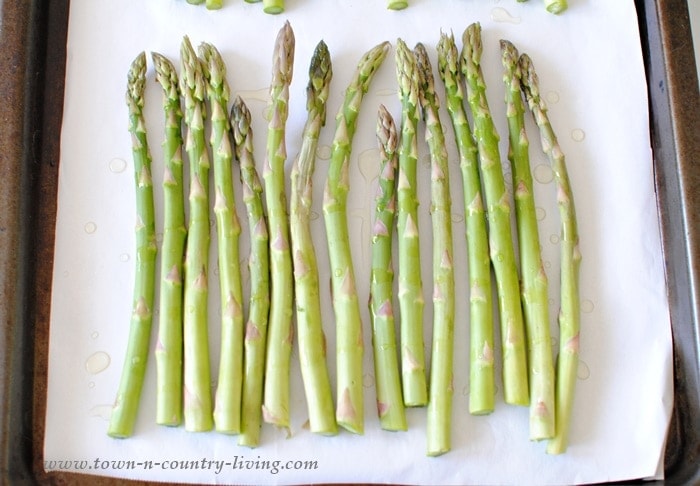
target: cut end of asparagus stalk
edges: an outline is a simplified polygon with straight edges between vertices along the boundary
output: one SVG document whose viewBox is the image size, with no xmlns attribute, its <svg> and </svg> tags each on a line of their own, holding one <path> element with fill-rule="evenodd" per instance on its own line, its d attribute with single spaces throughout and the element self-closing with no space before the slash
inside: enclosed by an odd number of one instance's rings
<svg viewBox="0 0 700 486">
<path fill-rule="evenodd" d="M 404 9 L 408 7 L 409 3 L 407 0 L 388 0 L 387 4 L 387 8 L 391 10 L 400 10 Z"/>
<path fill-rule="evenodd" d="M 268 14 L 279 14 L 285 11 L 285 0 L 263 0 L 263 11 Z"/>
<path fill-rule="evenodd" d="M 555 14 L 559 14 L 563 12 L 568 9 L 568 4 L 567 0 L 545 0 L 545 7 L 548 12 Z"/>
</svg>

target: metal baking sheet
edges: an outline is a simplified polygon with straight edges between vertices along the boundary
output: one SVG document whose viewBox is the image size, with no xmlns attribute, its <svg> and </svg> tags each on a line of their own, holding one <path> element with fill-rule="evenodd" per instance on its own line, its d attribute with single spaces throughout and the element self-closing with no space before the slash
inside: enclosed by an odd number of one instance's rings
<svg viewBox="0 0 700 486">
<path fill-rule="evenodd" d="M 2 40 L 5 50 L 0 59 L 0 81 L 7 101 L 1 108 L 6 125 L 0 136 L 3 160 L 0 164 L 0 283 L 3 297 L 0 309 L 0 427 L 0 471 L 3 483 L 120 484 L 124 481 L 62 473 L 44 473 L 42 455 L 48 337 L 59 148 L 65 57 L 65 43 L 69 2 L 60 0 L 26 2 L 2 2 Z M 697 136 L 700 103 L 685 0 L 638 0 L 637 5 L 647 70 L 656 181 L 674 339 L 675 406 L 666 453 L 666 481 L 675 484 L 688 484 L 700 481 L 700 432 L 697 418 L 700 414 L 700 376 L 698 310 L 700 266 L 700 203 L 697 191 L 700 169 L 692 163 L 700 157 L 700 141 Z"/>
</svg>

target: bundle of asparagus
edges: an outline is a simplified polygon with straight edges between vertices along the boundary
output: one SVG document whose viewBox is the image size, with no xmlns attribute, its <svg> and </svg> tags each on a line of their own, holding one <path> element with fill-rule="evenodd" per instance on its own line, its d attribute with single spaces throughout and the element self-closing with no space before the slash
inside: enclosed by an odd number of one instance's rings
<svg viewBox="0 0 700 486">
<path fill-rule="evenodd" d="M 279 31 L 274 49 L 263 187 L 256 171 L 250 112 L 239 96 L 228 111 L 229 91 L 223 59 L 215 46 L 203 42 L 197 56 L 187 36 L 181 44 L 181 76 L 166 57 L 153 53 L 157 81 L 162 85 L 165 128 L 163 188 L 164 228 L 160 288 L 161 312 L 155 353 L 157 369 L 157 424 L 176 426 L 184 419 L 185 430 L 239 434 L 239 445 L 259 446 L 262 420 L 288 429 L 290 422 L 290 368 L 293 313 L 296 309 L 300 362 L 312 432 L 335 435 L 338 425 L 358 435 L 364 432 L 363 381 L 363 332 L 347 225 L 350 155 L 362 99 L 389 50 L 389 42 L 380 43 L 362 55 L 338 111 L 323 202 L 336 329 L 337 388 L 335 413 L 326 356 L 317 262 L 311 234 L 312 184 L 319 137 L 324 124 L 332 70 L 327 44 L 319 42 L 311 59 L 307 89 L 307 117 L 299 154 L 292 164 L 289 209 L 285 188 L 286 133 L 295 46 L 294 34 L 288 21 Z M 531 59 L 506 40 L 500 42 L 516 215 L 512 216 L 499 153 L 497 130 L 486 98 L 486 84 L 481 68 L 481 26 L 476 22 L 465 29 L 461 56 L 452 35 L 441 34 L 437 47 L 438 63 L 462 174 L 470 290 L 470 413 L 487 414 L 495 409 L 494 340 L 490 269 L 494 269 L 501 322 L 501 350 L 505 402 L 530 407 L 530 439 L 550 440 L 546 452 L 556 454 L 566 451 L 578 360 L 579 326 L 578 272 L 581 259 L 573 197 L 564 157 L 549 121 Z M 428 49 L 420 42 L 412 51 L 398 38 L 395 59 L 401 109 L 400 134 L 388 110 L 380 105 L 376 132 L 381 154 L 373 231 L 369 305 L 379 421 L 386 430 L 407 430 L 406 406 L 427 405 L 427 455 L 440 455 L 450 450 L 455 312 L 455 284 L 448 155 Z M 129 69 L 127 93 L 137 196 L 137 261 L 132 318 L 125 364 L 107 434 L 127 438 L 133 431 L 146 363 L 156 284 L 155 216 L 148 144 L 143 113 L 146 58 L 142 52 Z M 556 369 L 550 347 L 547 280 L 542 263 L 522 97 L 532 113 L 555 176 L 561 223 L 560 351 Z M 430 209 L 432 225 L 432 345 L 430 375 L 426 380 L 422 337 L 423 303 L 417 220 L 417 136 L 421 113 L 430 159 Z M 209 167 L 213 163 L 221 316 L 221 354 L 215 404 L 212 408 L 208 340 Z M 232 162 L 238 160 L 250 240 L 250 291 L 245 320 L 238 240 L 242 231 L 235 205 Z M 401 372 L 394 328 L 392 232 L 398 232 Z M 185 221 L 182 121 L 190 175 L 188 228 Z M 511 229 L 512 218 L 517 229 L 518 261 Z M 472 133 L 465 107 L 465 91 L 474 126 Z M 208 125 L 211 135 L 208 146 L 204 137 Z"/>
</svg>

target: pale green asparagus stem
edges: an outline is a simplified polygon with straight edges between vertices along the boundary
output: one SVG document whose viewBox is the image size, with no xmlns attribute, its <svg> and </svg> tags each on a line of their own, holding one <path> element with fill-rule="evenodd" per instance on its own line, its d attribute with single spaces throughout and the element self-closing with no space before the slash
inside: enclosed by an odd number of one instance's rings
<svg viewBox="0 0 700 486">
<path fill-rule="evenodd" d="M 150 333 L 152 322 L 155 281 L 156 242 L 153 191 L 151 172 L 151 158 L 147 140 L 143 115 L 144 95 L 146 76 L 146 53 L 140 53 L 133 61 L 129 70 L 126 97 L 129 114 L 129 130 L 132 136 L 132 151 L 134 166 L 136 201 L 136 262 L 132 313 L 126 353 L 120 381 L 107 432 L 111 437 L 122 438 L 131 436 L 137 416 L 149 350 Z"/>
<path fill-rule="evenodd" d="M 231 109 L 231 118 L 236 156 L 240 166 L 243 200 L 246 208 L 251 245 L 249 258 L 250 288 L 249 307 L 244 340 L 244 368 L 241 419 L 241 431 L 238 441 L 240 445 L 255 447 L 259 444 L 262 419 L 263 385 L 269 308 L 270 304 L 269 273 L 269 242 L 266 218 L 264 212 L 262 197 L 263 189 L 256 169 L 253 151 L 253 136 L 250 112 L 241 98 L 236 96 Z"/>
<path fill-rule="evenodd" d="M 504 76 L 509 136 L 509 155 L 512 171 L 521 274 L 521 291 L 528 344 L 528 359 L 530 391 L 530 440 L 550 439 L 555 434 L 554 385 L 554 370 L 549 323 L 548 283 L 542 260 L 532 178 L 529 159 L 529 144 L 525 129 L 524 114 L 525 108 L 522 98 L 517 48 L 509 41 L 501 40 L 502 60 L 505 72 Z"/>
<path fill-rule="evenodd" d="M 222 8 L 223 6 L 223 0 L 206 0 L 206 8 L 210 10 L 217 10 Z"/>
<path fill-rule="evenodd" d="M 392 239 L 396 206 L 396 182 L 398 133 L 393 118 L 385 107 L 381 105 L 378 112 L 377 137 L 380 150 L 380 164 L 374 224 L 372 234 L 372 262 L 370 282 L 370 299 L 369 304 L 372 329 L 372 338 L 377 399 L 377 406 L 381 427 L 386 430 L 408 430 L 402 392 L 396 340 L 393 299 L 393 276 Z"/>
<path fill-rule="evenodd" d="M 418 223 L 417 171 L 417 129 L 419 113 L 418 75 L 414 53 L 398 38 L 395 57 L 400 100 L 402 105 L 401 128 L 401 141 L 398 152 L 398 175 L 397 192 L 398 212 L 397 216 L 399 269 L 398 274 L 398 294 L 400 313 L 401 359 L 404 403 L 408 406 L 424 406 L 428 401 L 425 367 L 423 329 L 423 315 L 424 301 L 422 285 Z"/>
<path fill-rule="evenodd" d="M 210 138 L 215 186 L 214 197 L 214 209 L 217 233 L 219 282 L 221 313 L 221 347 L 217 388 L 215 397 L 214 420 L 216 431 L 235 434 L 240 432 L 241 399 L 242 392 L 244 323 L 242 305 L 242 288 L 239 252 L 239 238 L 241 231 L 235 204 L 233 187 L 231 134 L 228 113 L 229 88 L 226 79 L 226 67 L 217 49 L 212 44 L 202 43 L 199 50 L 207 85 L 207 92 L 210 106 L 211 134 Z"/>
<path fill-rule="evenodd" d="M 361 59 L 350 83 L 345 92 L 344 99 L 336 117 L 336 126 L 327 181 L 324 194 L 323 209 L 326 228 L 331 274 L 332 301 L 336 322 L 337 373 L 337 398 L 336 419 L 339 425 L 354 433 L 364 433 L 364 418 L 362 372 L 363 350 L 362 325 L 349 240 L 347 220 L 347 196 L 349 189 L 349 162 L 359 109 L 364 95 L 368 89 L 374 74 L 382 63 L 390 47 L 389 42 L 384 42 L 367 51 Z"/>
<path fill-rule="evenodd" d="M 285 171 L 286 153 L 285 132 L 288 109 L 289 86 L 292 80 L 295 39 L 289 22 L 285 22 L 276 39 L 273 55 L 272 79 L 270 89 L 269 121 L 265 164 L 263 173 L 270 234 L 271 297 L 264 391 L 263 417 L 266 422 L 282 427 L 289 427 L 289 401 L 290 387 L 289 382 L 290 360 L 293 337 L 292 319 L 293 311 L 293 265 L 289 242 L 289 227 L 285 186 Z"/>
<path fill-rule="evenodd" d="M 545 7 L 549 13 L 559 14 L 563 12 L 568 8 L 568 4 L 567 0 L 544 0 Z"/>
<path fill-rule="evenodd" d="M 434 88 L 434 77 L 426 48 L 420 42 L 415 49 L 420 85 L 420 98 L 431 162 L 431 213 L 433 236 L 432 252 L 433 256 L 433 334 L 428 408 L 427 413 L 427 455 L 436 456 L 448 452 L 451 448 L 451 416 L 452 410 L 455 301 L 453 258 L 451 197 L 450 193 L 448 157 L 443 129 L 439 116 L 439 101 Z"/>
<path fill-rule="evenodd" d="M 182 331 L 182 318 L 183 266 L 186 231 L 184 204 L 182 148 L 182 133 L 181 128 L 182 116 L 177 72 L 171 61 L 157 53 L 152 53 L 156 76 L 163 89 L 163 102 L 165 118 L 165 139 L 163 145 L 165 164 L 163 180 L 163 199 L 164 223 L 162 249 L 159 328 L 155 352 L 157 377 L 156 406 L 156 423 L 163 425 L 179 425 L 182 420 Z"/>
<path fill-rule="evenodd" d="M 208 258 L 210 238 L 209 209 L 209 172 L 210 162 L 206 142 L 204 124 L 206 115 L 205 100 L 206 85 L 201 63 L 193 49 L 188 37 L 184 37 L 181 48 L 181 64 L 180 88 L 185 104 L 185 119 L 187 132 L 185 145 L 190 165 L 189 220 L 188 238 L 186 243 L 185 264 L 183 337 L 184 341 L 184 406 L 185 428 L 189 431 L 207 431 L 213 427 L 210 362 L 208 336 Z"/>
<path fill-rule="evenodd" d="M 486 414 L 492 412 L 495 406 L 494 345 L 494 326 L 492 304 L 491 271 L 486 224 L 479 171 L 477 148 L 469 124 L 463 102 L 463 79 L 460 70 L 459 55 L 453 35 L 447 35 L 443 33 L 437 46 L 439 71 L 445 86 L 447 110 L 451 118 L 458 150 L 462 175 L 470 293 L 470 379 L 469 410 L 471 414 Z"/>
<path fill-rule="evenodd" d="M 332 75 L 332 68 L 329 50 L 322 40 L 317 46 L 311 61 L 307 91 L 307 120 L 304 128 L 301 149 L 292 167 L 291 178 L 290 225 L 294 272 L 294 290 L 296 302 L 296 317 L 300 364 L 309 416 L 309 427 L 312 432 L 327 435 L 335 435 L 337 431 L 331 387 L 326 358 L 326 342 L 322 322 L 318 270 L 310 224 L 313 190 L 312 180 L 315 167 L 316 154 L 321 127 L 325 124 L 326 107 Z"/>
<path fill-rule="evenodd" d="M 407 5 L 410 3 L 406 0 L 387 0 L 387 8 L 391 10 L 400 10 L 404 9 L 409 6 Z"/>
<path fill-rule="evenodd" d="M 542 147 L 549 159 L 554 173 L 557 189 L 557 199 L 561 222 L 561 235 L 560 240 L 561 262 L 560 293 L 561 305 L 559 315 L 560 344 L 556 368 L 555 402 L 556 416 L 555 437 L 548 443 L 547 452 L 551 454 L 563 453 L 567 448 L 579 358 L 580 307 L 579 284 L 579 270 L 581 259 L 578 230 L 573 194 L 563 153 L 559 145 L 547 115 L 547 108 L 540 96 L 537 76 L 530 58 L 524 54 L 520 56 L 521 82 L 528 104 L 540 131 Z"/>
<path fill-rule="evenodd" d="M 480 160 L 480 166 L 488 217 L 490 253 L 496 279 L 500 314 L 503 363 L 504 398 L 507 404 L 529 405 L 526 346 L 518 277 L 511 228 L 509 196 L 504 181 L 498 144 L 499 138 L 488 106 L 485 83 L 480 65 L 482 48 L 480 23 L 474 23 L 467 27 L 463 36 L 462 68 L 467 84 L 468 100 L 474 120 L 475 134 Z"/>
<path fill-rule="evenodd" d="M 270 14 L 279 14 L 285 11 L 285 0 L 262 0 L 263 6 L 263 12 Z"/>
</svg>

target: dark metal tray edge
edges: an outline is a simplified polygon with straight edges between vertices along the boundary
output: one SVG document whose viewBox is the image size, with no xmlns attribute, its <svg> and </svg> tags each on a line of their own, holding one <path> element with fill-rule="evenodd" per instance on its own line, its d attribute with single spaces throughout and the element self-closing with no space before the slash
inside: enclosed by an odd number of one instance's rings
<svg viewBox="0 0 700 486">
<path fill-rule="evenodd" d="M 0 1 L 0 41 L 4 48 L 0 53 L 0 90 L 6 99 L 0 110 L 4 126 L 0 134 L 0 293 L 3 303 L 0 307 L 0 484 L 123 484 L 122 480 L 43 471 L 43 449 L 46 376 L 54 236 L 69 4 L 69 0 Z M 700 120 L 700 101 L 686 0 L 636 0 L 649 89 L 652 144 L 674 343 L 674 372 L 675 402 L 666 451 L 665 481 L 658 484 L 700 484 L 700 359 L 699 354 L 700 324 L 700 165 L 700 138 L 696 135 Z"/>
</svg>

